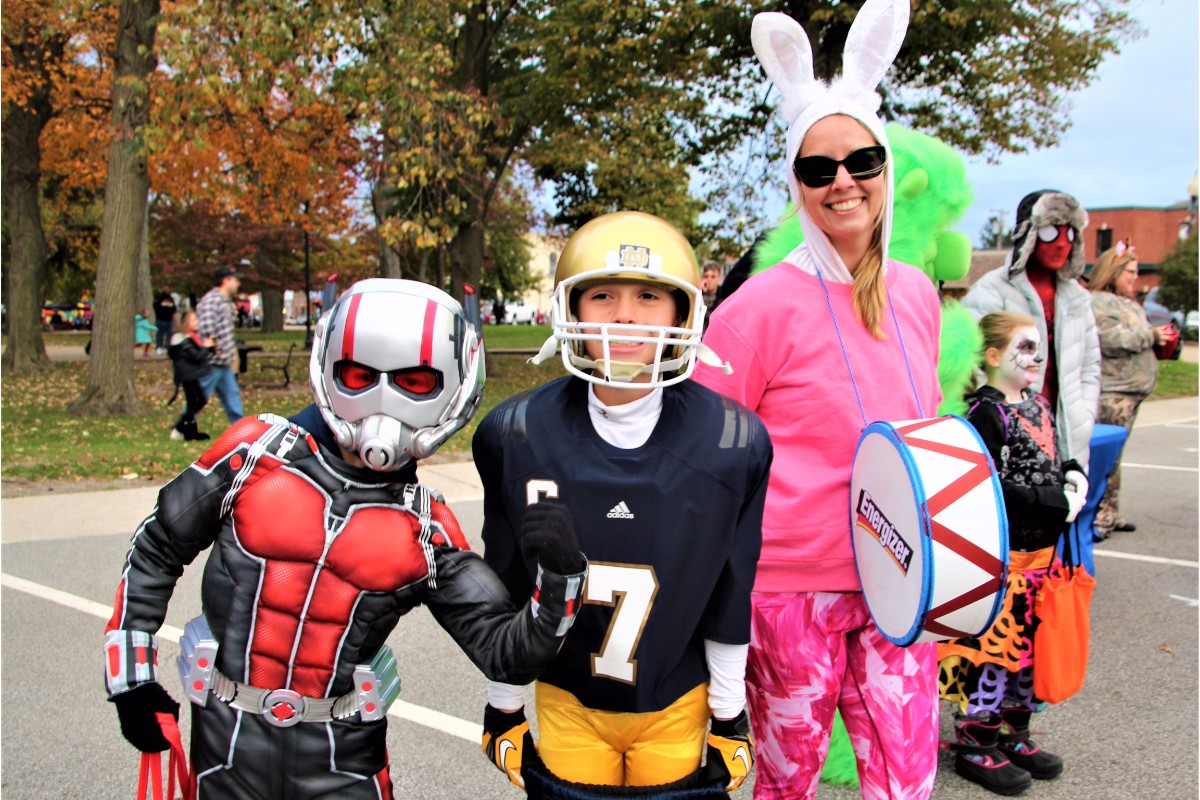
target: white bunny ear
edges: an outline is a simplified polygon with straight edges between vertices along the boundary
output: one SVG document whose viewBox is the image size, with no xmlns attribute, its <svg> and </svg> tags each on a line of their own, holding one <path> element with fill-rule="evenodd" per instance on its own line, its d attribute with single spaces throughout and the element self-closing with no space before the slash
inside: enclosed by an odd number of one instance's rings
<svg viewBox="0 0 1200 800">
<path fill-rule="evenodd" d="M 756 14 L 752 23 L 751 37 L 754 50 L 768 76 L 781 93 L 780 113 L 788 123 L 795 119 L 799 114 L 814 98 L 814 91 L 823 85 L 814 79 L 812 50 L 807 34 L 799 23 L 787 14 L 774 12 Z"/>
<path fill-rule="evenodd" d="M 874 93 L 897 55 L 905 36 L 909 20 L 909 0 L 867 0 L 856 16 L 848 34 L 843 59 L 842 81 L 856 84 L 857 88 L 866 92 Z"/>
</svg>

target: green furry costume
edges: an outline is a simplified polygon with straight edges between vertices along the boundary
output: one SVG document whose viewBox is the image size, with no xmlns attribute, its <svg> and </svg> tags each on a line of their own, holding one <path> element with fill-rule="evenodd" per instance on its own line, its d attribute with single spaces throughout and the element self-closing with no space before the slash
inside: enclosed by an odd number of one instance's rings
<svg viewBox="0 0 1200 800">
<path fill-rule="evenodd" d="M 971 245 L 967 235 L 946 229 L 956 223 L 973 199 L 963 159 L 956 151 L 935 138 L 893 124 L 885 127 L 895 163 L 895 202 L 889 258 L 919 267 L 935 284 L 962 279 L 970 269 Z M 972 386 L 983 340 L 973 315 L 952 298 L 943 297 L 938 372 L 943 395 L 938 414 L 965 414 L 967 407 L 964 397 Z M 790 212 L 781 224 L 767 234 L 755 251 L 752 275 L 782 262 L 804 239 L 798 218 Z M 840 714 L 836 716 L 821 780 L 831 784 L 858 785 L 855 754 Z"/>
</svg>

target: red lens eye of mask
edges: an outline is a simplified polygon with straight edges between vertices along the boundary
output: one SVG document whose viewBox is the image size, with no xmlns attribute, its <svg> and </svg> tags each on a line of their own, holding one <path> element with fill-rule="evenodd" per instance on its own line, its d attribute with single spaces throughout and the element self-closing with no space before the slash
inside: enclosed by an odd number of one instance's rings
<svg viewBox="0 0 1200 800">
<path fill-rule="evenodd" d="M 419 368 L 414 370 L 392 373 L 391 380 L 399 388 L 411 394 L 418 395 L 426 395 L 436 390 L 438 386 L 438 376 L 436 372 L 426 369 Z"/>
<path fill-rule="evenodd" d="M 375 383 L 378 378 L 378 372 L 368 367 L 352 363 L 346 363 L 339 366 L 339 381 L 343 386 L 352 391 L 356 391 L 368 388 Z"/>
</svg>

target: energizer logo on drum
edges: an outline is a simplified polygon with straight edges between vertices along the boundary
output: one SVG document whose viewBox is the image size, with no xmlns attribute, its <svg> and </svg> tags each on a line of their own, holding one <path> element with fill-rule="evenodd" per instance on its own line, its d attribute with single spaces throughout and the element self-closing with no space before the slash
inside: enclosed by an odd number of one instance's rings
<svg viewBox="0 0 1200 800">
<path fill-rule="evenodd" d="M 858 525 L 873 535 L 891 554 L 903 573 L 907 575 L 912 557 L 912 549 L 899 533 L 893 525 L 874 503 L 870 495 L 865 489 L 861 489 L 857 506 Z"/>
</svg>

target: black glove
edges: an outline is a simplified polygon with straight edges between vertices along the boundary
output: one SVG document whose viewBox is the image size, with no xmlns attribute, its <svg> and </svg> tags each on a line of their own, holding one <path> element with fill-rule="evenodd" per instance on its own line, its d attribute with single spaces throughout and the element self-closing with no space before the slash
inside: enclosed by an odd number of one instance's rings
<svg viewBox="0 0 1200 800">
<path fill-rule="evenodd" d="M 526 750 L 532 751 L 534 746 L 528 723 L 523 708 L 513 712 L 503 712 L 489 705 L 485 707 L 482 741 L 482 749 L 485 756 L 517 786 L 524 788 L 524 782 L 521 776 L 521 768 Z"/>
<path fill-rule="evenodd" d="M 558 503 L 539 502 L 526 507 L 522 536 L 522 549 L 526 558 L 535 559 L 546 569 L 560 575 L 570 575 L 583 571 L 586 562 L 579 549 L 570 513 L 566 506 Z"/>
<path fill-rule="evenodd" d="M 707 755 L 705 769 L 706 776 L 710 779 L 724 783 L 726 791 L 732 791 L 738 788 L 748 775 L 754 763 L 754 749 L 747 715 L 744 709 L 738 716 L 731 720 L 719 720 L 712 717 L 707 742 Z"/>
<path fill-rule="evenodd" d="M 151 682 L 139 686 L 129 691 L 114 695 L 110 700 L 117 708 L 122 734 L 135 748 L 144 753 L 158 753 L 170 749 L 170 744 L 163 735 L 161 725 L 155 717 L 155 713 L 169 713 L 178 721 L 180 706 L 158 682 Z"/>
</svg>

